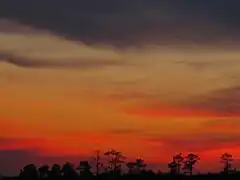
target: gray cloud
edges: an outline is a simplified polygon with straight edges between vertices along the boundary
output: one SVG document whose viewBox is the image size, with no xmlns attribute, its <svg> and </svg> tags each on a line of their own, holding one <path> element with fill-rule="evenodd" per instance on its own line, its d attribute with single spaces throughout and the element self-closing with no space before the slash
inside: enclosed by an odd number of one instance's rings
<svg viewBox="0 0 240 180">
<path fill-rule="evenodd" d="M 58 60 L 60 61 L 48 59 L 44 60 L 38 59 L 32 59 L 25 57 L 20 56 L 9 53 L 0 52 L 0 62 L 6 62 L 12 64 L 16 66 L 27 68 L 78 68 L 82 69 L 93 68 L 99 68 L 107 66 L 122 65 L 125 63 L 123 61 L 109 60 L 100 59 L 92 60 L 84 59 L 86 60 L 78 59 L 74 59 Z"/>
<path fill-rule="evenodd" d="M 164 44 L 167 42 L 186 42 L 203 43 L 214 42 L 218 43 L 224 39 L 238 42 L 240 25 L 239 19 L 240 15 L 239 8 L 240 2 L 235 0 L 213 0 L 210 2 L 207 0 L 198 1 L 176 0 L 130 0 L 114 1 L 110 0 L 94 1 L 89 0 L 69 1 L 60 2 L 56 0 L 48 1 L 40 1 L 34 2 L 30 0 L 23 0 L 15 3 L 6 1 L 1 4 L 0 11 L 0 17 L 4 18 L 13 19 L 23 23 L 29 24 L 38 28 L 48 29 L 55 33 L 59 34 L 68 38 L 72 38 L 80 40 L 86 43 L 109 43 L 121 46 L 125 46 L 131 44 L 140 45 L 138 44 L 153 43 Z"/>
</svg>

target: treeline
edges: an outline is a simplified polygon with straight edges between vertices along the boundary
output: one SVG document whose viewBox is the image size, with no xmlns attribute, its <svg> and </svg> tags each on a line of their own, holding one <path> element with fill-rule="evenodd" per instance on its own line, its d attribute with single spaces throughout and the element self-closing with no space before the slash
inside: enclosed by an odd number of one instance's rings
<svg viewBox="0 0 240 180">
<path fill-rule="evenodd" d="M 236 169 L 232 167 L 233 156 L 231 154 L 225 153 L 220 157 L 220 162 L 223 163 L 223 169 L 217 174 L 210 174 L 212 173 L 204 174 L 194 173 L 194 168 L 200 160 L 200 158 L 197 154 L 190 153 L 185 156 L 181 153 L 173 156 L 172 161 L 168 163 L 169 173 L 162 173 L 160 170 L 156 173 L 155 173 L 147 168 L 147 164 L 143 161 L 145 160 L 139 158 L 132 162 L 127 162 L 125 156 L 120 152 L 113 149 L 102 154 L 107 157 L 106 163 L 103 163 L 103 160 L 100 155 L 100 151 L 97 151 L 92 164 L 87 161 L 81 161 L 75 169 L 74 165 L 68 162 L 62 165 L 54 164 L 50 167 L 47 165 L 42 165 L 37 168 L 37 166 L 33 164 L 29 164 L 24 167 L 20 170 L 19 179 L 25 180 L 44 179 L 68 180 L 87 179 L 136 179 L 154 179 L 163 178 L 161 179 L 178 178 L 182 179 L 189 178 L 200 178 L 200 179 L 208 177 L 211 178 L 236 178 L 240 179 L 240 173 Z M 128 170 L 124 171 L 124 167 Z"/>
</svg>

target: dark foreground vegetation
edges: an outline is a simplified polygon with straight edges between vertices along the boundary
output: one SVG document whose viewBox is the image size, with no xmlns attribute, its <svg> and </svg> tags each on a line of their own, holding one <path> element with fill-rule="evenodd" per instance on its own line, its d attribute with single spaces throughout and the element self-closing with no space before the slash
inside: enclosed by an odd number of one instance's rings
<svg viewBox="0 0 240 180">
<path fill-rule="evenodd" d="M 223 169 L 218 173 L 212 173 L 202 174 L 194 172 L 194 167 L 200 159 L 199 156 L 191 153 L 184 156 L 181 153 L 173 156 L 172 161 L 167 165 L 169 169 L 169 173 L 162 173 L 161 171 L 155 172 L 147 168 L 147 164 L 141 159 L 137 159 L 132 162 L 126 162 L 126 158 L 122 154 L 122 153 L 115 150 L 111 150 L 103 154 L 108 157 L 108 161 L 104 164 L 102 159 L 100 157 L 100 153 L 98 150 L 92 166 L 88 161 L 80 161 L 79 165 L 75 169 L 72 164 L 68 162 L 62 165 L 54 164 L 50 167 L 47 165 L 42 165 L 39 167 L 33 164 L 29 164 L 24 167 L 20 171 L 19 176 L 15 177 L 2 177 L 2 179 L 36 180 L 92 180 L 96 179 L 103 180 L 134 180 L 134 179 L 138 180 L 177 179 L 187 180 L 190 179 L 196 180 L 215 179 L 233 179 L 240 180 L 240 173 L 237 169 L 232 167 L 233 156 L 231 154 L 225 153 L 220 157 L 220 162 L 223 163 Z"/>
</svg>

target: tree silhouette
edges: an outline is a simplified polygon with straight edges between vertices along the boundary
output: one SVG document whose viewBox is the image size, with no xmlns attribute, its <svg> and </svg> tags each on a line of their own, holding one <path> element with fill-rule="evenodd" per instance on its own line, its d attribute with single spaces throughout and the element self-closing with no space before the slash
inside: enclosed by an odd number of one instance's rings
<svg viewBox="0 0 240 180">
<path fill-rule="evenodd" d="M 231 170 L 232 166 L 231 162 L 233 161 L 233 156 L 232 155 L 228 153 L 224 153 L 220 158 L 221 158 L 221 162 L 224 163 L 224 173 L 229 173 Z"/>
<path fill-rule="evenodd" d="M 70 163 L 68 162 L 63 165 L 61 170 L 63 174 L 63 177 L 66 179 L 74 179 L 76 176 L 77 175 L 75 170 L 74 169 L 73 165 Z"/>
<path fill-rule="evenodd" d="M 117 171 L 121 171 L 121 164 L 125 162 L 122 160 L 126 158 L 122 155 L 122 153 L 117 151 L 113 149 L 112 149 L 108 151 L 103 154 L 110 157 L 109 163 L 111 171 L 115 172 Z"/>
<path fill-rule="evenodd" d="M 104 165 L 100 162 L 100 152 L 98 149 L 96 152 L 96 157 L 94 158 L 96 165 L 96 176 L 100 175 L 99 174 L 100 166 Z"/>
<path fill-rule="evenodd" d="M 168 165 L 169 170 L 170 168 L 170 173 L 175 174 L 177 173 L 180 174 L 180 171 L 184 158 L 180 152 L 179 154 L 178 154 L 174 156 L 173 155 L 172 163 L 171 161 Z"/>
<path fill-rule="evenodd" d="M 171 161 L 168 165 L 169 170 L 170 168 L 170 173 L 172 174 L 176 174 L 178 171 L 178 165 L 174 159 L 173 158 L 172 163 Z"/>
<path fill-rule="evenodd" d="M 88 161 L 80 161 L 79 166 L 76 168 L 80 171 L 80 175 L 83 176 L 88 176 L 92 174 L 91 172 L 91 168 L 92 168 Z"/>
<path fill-rule="evenodd" d="M 33 164 L 30 164 L 26 165 L 23 169 L 22 171 L 21 169 L 21 174 L 20 172 L 22 178 L 24 179 L 28 179 L 28 180 L 32 179 L 36 179 L 38 178 L 38 174 L 37 167 Z"/>
<path fill-rule="evenodd" d="M 130 173 L 139 173 L 143 171 L 147 165 L 147 164 L 144 163 L 144 160 L 143 160 L 139 158 L 134 162 L 130 162 L 126 164 L 128 168 Z"/>
<path fill-rule="evenodd" d="M 193 167 L 197 162 L 200 158 L 198 157 L 200 156 L 191 153 L 187 155 L 184 160 L 184 165 L 183 169 L 188 171 L 186 172 L 190 174 L 191 177 L 193 172 Z"/>
<path fill-rule="evenodd" d="M 151 170 L 145 170 L 146 165 L 143 159 L 137 158 L 135 161 L 126 163 L 126 165 L 129 169 L 128 174 L 121 173 L 121 166 L 124 162 L 123 159 L 125 159 L 121 152 L 111 149 L 103 154 L 109 157 L 109 163 L 111 171 L 108 170 L 100 174 L 98 169 L 95 177 L 91 171 L 91 166 L 88 161 L 80 161 L 79 166 L 75 169 L 80 170 L 80 174 L 79 178 L 78 175 L 72 164 L 68 162 L 61 166 L 57 164 L 53 164 L 50 171 L 48 165 L 42 165 L 38 168 L 33 164 L 29 164 L 25 166 L 21 171 L 19 175 L 19 179 L 24 180 L 35 180 L 39 179 L 42 180 L 46 179 L 51 180 L 51 179 L 62 180 L 74 180 L 81 179 L 85 180 L 90 179 L 94 180 L 95 179 L 124 180 L 136 179 L 145 180 L 143 179 L 151 180 L 158 179 L 162 178 L 163 180 L 172 179 L 173 176 L 167 176 L 169 175 L 160 171 L 155 173 Z M 201 158 L 197 155 L 190 153 L 184 158 L 181 153 L 173 156 L 172 161 L 168 164 L 168 168 L 170 168 L 170 174 L 179 174 L 181 166 L 184 171 L 188 175 L 192 176 L 193 172 L 194 166 L 198 161 Z M 220 157 L 223 164 L 224 162 L 224 171 L 225 173 L 222 177 L 221 174 L 210 174 L 212 173 L 204 174 L 196 173 L 196 179 L 200 178 L 207 178 L 211 179 L 216 178 L 220 179 L 226 176 L 233 180 L 240 178 L 240 172 L 236 169 L 232 169 L 232 164 L 233 158 L 231 154 L 225 153 Z M 96 164 L 96 168 L 99 168 L 101 164 L 100 161 L 100 152 L 97 150 L 95 160 Z M 179 176 L 179 178 L 188 179 L 190 177 Z M 191 179 L 195 179 L 195 176 L 190 178 Z M 7 177 L 3 177 L 4 180 Z"/>
<path fill-rule="evenodd" d="M 173 160 L 176 164 L 177 166 L 176 169 L 177 167 L 177 172 L 180 173 L 181 168 L 184 158 L 182 155 L 182 153 L 180 153 L 174 156 L 173 155 Z"/>
<path fill-rule="evenodd" d="M 136 166 L 139 171 L 141 171 L 145 170 L 145 166 L 146 168 L 147 164 L 145 164 L 144 160 L 139 158 L 137 159 L 136 160 Z"/>
<path fill-rule="evenodd" d="M 61 176 L 61 166 L 57 164 L 53 164 L 51 169 L 50 173 L 49 173 L 51 178 L 56 179 L 60 178 Z"/>
<path fill-rule="evenodd" d="M 47 178 L 49 174 L 49 166 L 47 165 L 43 165 L 38 168 L 39 175 L 41 179 Z"/>
</svg>

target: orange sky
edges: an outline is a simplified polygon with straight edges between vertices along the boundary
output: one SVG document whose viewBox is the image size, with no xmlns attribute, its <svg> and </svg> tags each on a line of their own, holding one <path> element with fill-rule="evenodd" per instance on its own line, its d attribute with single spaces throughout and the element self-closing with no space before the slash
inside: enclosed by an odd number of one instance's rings
<svg viewBox="0 0 240 180">
<path fill-rule="evenodd" d="M 116 148 L 130 158 L 139 156 L 145 158 L 147 162 L 161 165 L 166 163 L 170 160 L 172 155 L 178 152 L 195 152 L 203 157 L 197 169 L 207 169 L 207 163 L 213 163 L 213 169 L 219 167 L 219 156 L 226 151 L 240 157 L 240 126 L 238 105 L 240 101 L 239 81 L 233 78 L 239 74 L 240 68 L 240 51 L 230 51 L 218 46 L 208 49 L 204 46 L 195 47 L 191 45 L 181 49 L 160 46 L 146 47 L 141 50 L 131 49 L 120 51 L 110 46 L 89 46 L 62 38 L 47 32 L 35 32 L 29 35 L 18 33 L 0 33 L 0 52 L 11 54 L 14 58 L 24 60 L 33 65 L 41 62 L 44 67 L 32 67 L 20 66 L 8 62 L 6 57 L 0 56 L 0 161 L 4 153 L 10 153 L 18 151 L 27 152 L 21 156 L 29 158 L 28 161 L 40 162 L 38 157 L 64 157 L 67 162 L 67 157 L 88 157 L 92 155 L 94 150 L 99 149 L 103 152 L 111 148 Z M 203 69 L 196 69 L 202 62 L 202 58 L 208 65 Z M 28 156 L 28 151 L 33 154 Z M 239 166 L 239 161 L 235 164 Z"/>
</svg>

